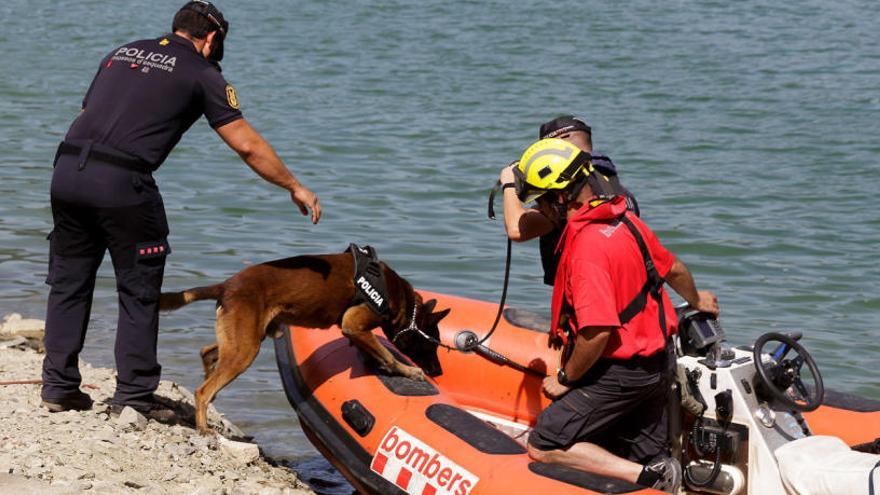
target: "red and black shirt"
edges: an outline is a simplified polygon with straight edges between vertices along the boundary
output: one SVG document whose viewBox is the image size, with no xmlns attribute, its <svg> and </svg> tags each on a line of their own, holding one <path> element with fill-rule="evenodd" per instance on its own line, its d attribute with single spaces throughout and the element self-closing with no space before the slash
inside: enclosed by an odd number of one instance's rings
<svg viewBox="0 0 880 495">
<path fill-rule="evenodd" d="M 563 306 L 571 307 L 570 323 L 576 332 L 586 327 L 599 326 L 615 327 L 603 354 L 605 358 L 626 359 L 636 356 L 650 357 L 662 349 L 666 342 L 659 326 L 659 304 L 653 297 L 647 298 L 645 307 L 628 322 L 621 324 L 619 315 L 642 289 L 647 278 L 644 260 L 635 238 L 626 226 L 616 219 L 625 214 L 643 237 L 659 275 L 665 278 L 676 259 L 659 241 L 655 235 L 638 217 L 628 211 L 625 198 L 619 197 L 596 207 L 586 205 L 569 220 L 561 241 L 564 245 L 553 293 L 554 332 L 559 324 L 559 319 Z M 667 329 L 674 329 L 676 324 L 674 307 L 664 289 L 662 295 Z"/>
</svg>

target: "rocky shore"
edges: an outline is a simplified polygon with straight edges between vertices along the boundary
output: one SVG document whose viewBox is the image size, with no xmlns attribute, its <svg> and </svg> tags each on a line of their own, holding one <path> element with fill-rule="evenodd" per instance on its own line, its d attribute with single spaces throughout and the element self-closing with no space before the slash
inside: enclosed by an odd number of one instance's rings
<svg viewBox="0 0 880 495">
<path fill-rule="evenodd" d="M 292 471 L 261 454 L 259 447 L 211 406 L 208 419 L 217 435 L 201 436 L 193 428 L 193 397 L 189 391 L 175 383 L 163 381 L 155 394 L 172 407 L 180 418 L 172 425 L 149 420 L 129 407 L 117 416 L 112 416 L 106 403 L 112 395 L 115 385 L 114 370 L 81 365 L 84 389 L 96 403 L 90 411 L 50 413 L 40 406 L 40 393 L 42 322 L 9 315 L 0 327 L 0 493 L 31 494 L 224 494 L 306 494 L 313 493 Z"/>
</svg>

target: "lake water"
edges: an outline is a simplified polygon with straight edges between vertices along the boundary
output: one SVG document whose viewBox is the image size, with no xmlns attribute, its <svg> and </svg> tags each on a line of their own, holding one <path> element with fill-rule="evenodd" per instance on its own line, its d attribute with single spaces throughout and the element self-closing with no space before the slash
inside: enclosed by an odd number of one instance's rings
<svg viewBox="0 0 880 495">
<path fill-rule="evenodd" d="M 387 262 L 420 288 L 494 301 L 500 294 L 504 257 L 503 225 L 485 219 L 486 196 L 501 166 L 515 159 L 536 137 L 538 124 L 564 112 L 580 115 L 593 126 L 595 147 L 614 158 L 624 183 L 638 196 L 644 217 L 667 246 L 691 267 L 699 287 L 717 292 L 729 341 L 743 345 L 768 330 L 804 331 L 804 343 L 818 361 L 829 388 L 880 399 L 878 316 L 880 312 L 880 200 L 880 58 L 877 1 L 803 2 L 639 1 L 630 2 L 368 1 L 335 2 L 257 1 L 219 3 L 231 25 L 223 74 L 236 87 L 245 115 L 321 200 L 326 214 L 317 227 L 300 217 L 285 193 L 259 180 L 201 120 L 194 126 L 156 175 L 166 203 L 174 253 L 169 259 L 164 287 L 175 290 L 220 281 L 250 263 L 300 254 L 341 251 L 350 242 L 373 245 Z M 46 235 L 51 228 L 48 189 L 54 148 L 68 128 L 101 57 L 120 44 L 165 33 L 180 2 L 33 2 L 4 0 L 0 10 L 0 264 L 0 312 L 43 318 L 45 311 Z M 283 394 L 268 341 L 254 366 L 220 394 L 217 405 L 275 455 L 290 459 L 328 493 L 349 491 L 305 439 Z M 162 317 L 159 346 L 165 376 L 193 388 L 201 382 L 197 350 L 213 340 L 213 305 L 205 302 Z M 101 268 L 84 359 L 111 367 L 117 297 L 108 260 Z M 549 311 L 549 289 L 541 285 L 535 244 L 515 245 L 509 304 L 539 312 Z"/>
</svg>

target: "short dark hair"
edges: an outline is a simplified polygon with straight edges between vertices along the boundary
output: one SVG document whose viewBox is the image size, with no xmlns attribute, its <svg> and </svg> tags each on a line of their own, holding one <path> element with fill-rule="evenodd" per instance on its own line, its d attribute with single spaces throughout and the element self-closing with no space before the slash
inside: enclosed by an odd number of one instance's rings
<svg viewBox="0 0 880 495">
<path fill-rule="evenodd" d="M 173 20 L 172 28 L 172 32 L 183 31 L 192 36 L 199 39 L 204 39 L 210 32 L 219 30 L 217 25 L 212 22 L 205 16 L 192 10 L 184 9 L 178 11 Z"/>
<path fill-rule="evenodd" d="M 591 137 L 591 127 L 583 120 L 571 115 L 562 115 L 541 125 L 539 131 L 539 139 L 553 138 L 559 135 L 577 131 L 582 131 Z"/>
</svg>

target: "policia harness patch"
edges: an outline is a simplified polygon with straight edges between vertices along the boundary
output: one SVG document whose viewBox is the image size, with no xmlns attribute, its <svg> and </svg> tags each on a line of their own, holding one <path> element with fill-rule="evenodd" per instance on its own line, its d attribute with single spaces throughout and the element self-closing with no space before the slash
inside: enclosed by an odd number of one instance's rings
<svg viewBox="0 0 880 495">
<path fill-rule="evenodd" d="M 353 279 L 355 287 L 355 294 L 352 300 L 352 305 L 365 303 L 377 314 L 386 319 L 390 314 L 385 278 L 374 248 L 370 246 L 360 247 L 352 243 L 347 250 L 352 253 L 354 264 Z"/>
</svg>

